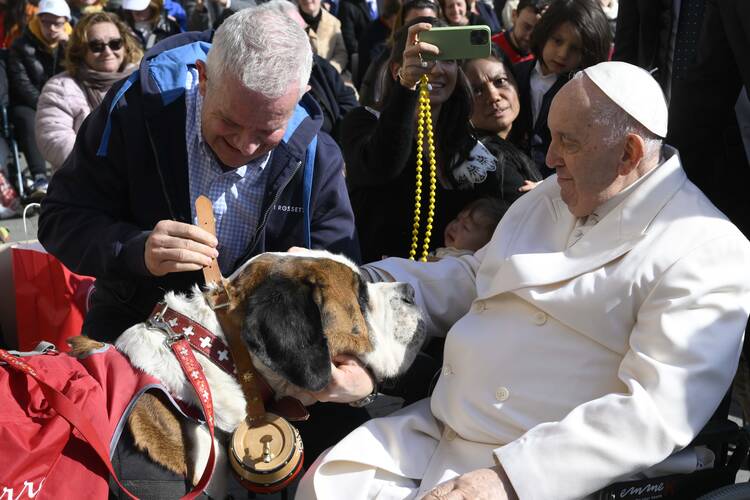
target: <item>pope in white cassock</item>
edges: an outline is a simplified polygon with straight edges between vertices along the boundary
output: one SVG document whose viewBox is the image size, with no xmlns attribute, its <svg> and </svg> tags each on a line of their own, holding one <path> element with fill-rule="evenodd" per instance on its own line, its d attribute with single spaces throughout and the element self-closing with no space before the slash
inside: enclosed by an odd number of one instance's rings
<svg viewBox="0 0 750 500">
<path fill-rule="evenodd" d="M 717 408 L 735 373 L 750 305 L 750 243 L 685 176 L 677 151 L 660 143 L 667 131 L 667 109 L 660 87 L 646 71 L 622 62 L 605 62 L 584 70 L 562 88 L 553 101 L 548 120 L 552 141 L 546 161 L 557 173 L 514 203 L 501 221 L 490 243 L 475 254 L 426 264 L 393 258 L 365 266 L 372 275 L 412 283 L 432 333 L 447 331 L 442 372 L 432 397 L 360 427 L 315 461 L 299 486 L 297 499 L 434 498 L 485 498 L 558 499 L 579 498 L 652 466 L 689 444 Z"/>
</svg>

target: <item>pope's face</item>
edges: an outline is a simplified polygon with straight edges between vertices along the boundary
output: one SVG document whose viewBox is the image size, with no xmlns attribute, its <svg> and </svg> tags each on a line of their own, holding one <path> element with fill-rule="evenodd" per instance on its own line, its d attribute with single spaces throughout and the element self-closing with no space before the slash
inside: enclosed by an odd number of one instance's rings
<svg viewBox="0 0 750 500">
<path fill-rule="evenodd" d="M 547 165 L 556 170 L 558 183 L 561 190 L 561 196 L 571 213 L 577 217 L 583 217 L 591 214 L 596 208 L 619 192 L 622 187 L 618 181 L 618 168 L 621 148 L 604 146 L 603 141 L 606 131 L 592 121 L 592 92 L 597 91 L 585 77 L 569 81 L 553 99 L 548 118 L 548 124 L 552 139 L 546 158 Z"/>
<path fill-rule="evenodd" d="M 211 83 L 207 81 L 205 70 L 199 64 L 200 79 L 199 90 L 204 98 L 201 118 L 203 139 L 226 167 L 238 168 L 257 158 L 261 157 L 271 150 L 283 139 L 288 122 L 292 115 L 299 98 L 299 85 L 292 83 L 285 94 L 275 99 L 270 99 L 257 92 L 247 89 L 238 81 L 230 77 L 223 77 L 222 81 Z"/>
</svg>

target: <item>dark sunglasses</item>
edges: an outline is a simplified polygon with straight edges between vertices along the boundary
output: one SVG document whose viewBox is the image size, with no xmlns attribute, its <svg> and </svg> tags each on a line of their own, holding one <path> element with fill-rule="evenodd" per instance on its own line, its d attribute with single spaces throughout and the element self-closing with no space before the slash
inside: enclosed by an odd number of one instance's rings
<svg viewBox="0 0 750 500">
<path fill-rule="evenodd" d="M 107 43 L 100 41 L 96 40 L 88 42 L 88 46 L 90 51 L 94 53 L 100 53 L 104 51 L 106 47 L 109 47 L 112 52 L 117 51 L 123 47 L 123 41 L 120 37 L 116 39 L 112 39 Z"/>
</svg>

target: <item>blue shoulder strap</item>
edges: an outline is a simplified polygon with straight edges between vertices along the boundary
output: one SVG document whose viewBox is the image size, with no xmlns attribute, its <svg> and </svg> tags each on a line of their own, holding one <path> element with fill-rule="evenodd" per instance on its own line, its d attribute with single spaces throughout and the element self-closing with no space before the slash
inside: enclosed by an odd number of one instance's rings
<svg viewBox="0 0 750 500">
<path fill-rule="evenodd" d="M 311 248 L 311 219 L 310 208 L 313 174 L 316 153 L 317 141 L 317 136 L 315 136 L 307 148 L 303 178 L 303 206 L 304 228 L 304 236 L 306 248 Z"/>
<path fill-rule="evenodd" d="M 103 157 L 107 155 L 108 144 L 111 132 L 111 116 L 114 109 L 118 102 L 122 97 L 138 79 L 140 71 L 136 70 L 129 76 L 117 92 L 111 102 L 107 114 L 107 118 L 101 141 L 96 153 L 97 157 Z"/>
<path fill-rule="evenodd" d="M 311 219 L 310 208 L 314 166 L 317 146 L 317 136 L 315 136 L 306 148 L 305 161 L 303 176 L 303 206 L 304 240 L 306 248 L 311 248 Z M 303 106 L 298 104 L 292 117 L 288 123 L 283 141 L 288 142 L 291 138 L 298 127 L 309 115 Z"/>
<path fill-rule="evenodd" d="M 148 61 L 148 71 L 160 93 L 164 106 L 169 105 L 184 93 L 189 65 L 194 64 L 196 60 L 205 60 L 211 44 L 204 42 L 195 42 L 164 51 Z M 114 96 L 107 112 L 107 119 L 101 141 L 96 154 L 100 157 L 106 156 L 111 132 L 111 115 L 116 105 L 123 96 L 138 79 L 141 73 L 140 69 L 132 73 Z"/>
</svg>

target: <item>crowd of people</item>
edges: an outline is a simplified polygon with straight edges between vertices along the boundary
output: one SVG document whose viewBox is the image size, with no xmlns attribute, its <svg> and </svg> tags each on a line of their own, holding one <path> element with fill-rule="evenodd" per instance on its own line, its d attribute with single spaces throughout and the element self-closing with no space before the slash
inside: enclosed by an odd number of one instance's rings
<svg viewBox="0 0 750 500">
<path fill-rule="evenodd" d="M 514 183 L 531 186 L 549 173 L 542 160 L 549 140 L 546 130 L 546 113 L 554 93 L 573 71 L 606 59 L 611 43 L 603 8 L 616 10 L 617 2 L 558 2 L 532 43 L 531 34 L 550 0 L 524 0 L 520 2 L 468 2 L 346 0 L 330 3 L 313 0 L 295 3 L 316 58 L 309 86 L 324 114 L 324 130 L 335 138 L 351 165 L 350 195 L 364 203 L 379 192 L 365 195 L 357 175 L 361 163 L 346 152 L 362 145 L 356 133 L 342 137 L 343 118 L 359 104 L 389 115 L 389 109 L 398 108 L 398 92 L 385 94 L 393 85 L 392 65 L 400 60 L 406 33 L 402 28 L 420 17 L 437 19 L 437 25 L 456 26 L 479 23 L 491 27 L 495 49 L 491 58 L 506 68 L 507 89 L 497 92 L 516 94 L 504 118 L 506 129 L 492 143 L 499 165 L 512 164 L 510 169 L 498 169 L 500 182 L 489 182 L 482 193 L 501 192 L 501 198 L 510 202 L 518 196 Z M 46 194 L 49 178 L 67 159 L 81 123 L 113 84 L 136 69 L 144 53 L 165 38 L 181 32 L 214 29 L 237 10 L 255 5 L 257 1 L 129 0 L 43 0 L 9 0 L 0 5 L 1 24 L 0 97 L 8 107 L 16 138 L 28 169 L 21 189 L 36 202 Z M 481 126 L 506 97 L 487 96 L 480 102 L 473 94 L 473 116 L 457 116 L 456 125 L 464 129 L 441 155 L 441 168 L 460 169 L 471 152 L 469 136 L 483 144 L 499 133 Z M 458 91 L 449 107 L 466 98 L 467 84 L 476 88 L 478 75 L 456 67 L 454 80 Z M 438 231 L 474 197 L 464 192 L 460 200 L 446 204 L 438 213 Z M 365 255 L 404 255 L 403 246 L 380 248 L 366 246 Z M 4 161 L 0 173 L 18 185 L 17 164 Z M 364 213 L 358 216 L 358 229 L 363 233 L 377 228 Z M 412 157 L 396 160 L 399 174 L 413 175 L 405 166 L 413 164 Z M 458 187 L 443 173 L 441 188 L 451 191 Z M 538 172 L 529 169 L 519 151 L 534 159 Z M 380 162 L 383 156 L 368 155 L 368 162 Z M 398 129 L 389 122 L 384 126 L 394 135 Z M 510 66 L 521 62 L 528 63 L 514 70 Z M 399 140 L 411 141 L 409 132 Z M 445 121 L 454 121 L 454 116 L 446 115 Z M 439 135 L 452 133 L 441 128 Z M 400 120 L 403 128 L 410 120 Z M 362 112 L 357 109 L 350 120 Z"/>
<path fill-rule="evenodd" d="M 331 386 L 317 394 L 311 421 L 300 424 L 309 471 L 298 492 L 300 498 L 345 498 L 353 487 L 398 498 L 440 494 L 439 488 L 493 492 L 494 498 L 575 498 L 654 466 L 689 443 L 718 405 L 735 373 L 750 305 L 750 249 L 746 203 L 724 199 L 716 179 L 690 172 L 707 149 L 735 159 L 734 141 L 685 142 L 686 158 L 669 146 L 673 114 L 684 113 L 686 99 L 704 90 L 690 72 L 712 61 L 713 53 L 699 45 L 709 38 L 682 26 L 691 9 L 651 12 L 635 3 L 609 0 L 296 0 L 165 0 L 40 0 L 5 0 L 0 8 L 9 111 L 28 168 L 32 195 L 43 200 L 38 236 L 46 249 L 74 271 L 98 278 L 83 333 L 107 342 L 146 317 L 165 290 L 188 291 L 203 279 L 199 271 L 216 257 L 225 276 L 256 254 L 299 246 L 340 252 L 359 264 L 366 279 L 412 283 L 433 339 L 400 381 L 375 381 L 356 359 L 336 360 Z M 467 60 L 430 60 L 440 49 L 419 37 L 436 26 L 489 25 L 493 44 L 489 56 Z M 327 453 L 322 452 L 368 419 L 359 402 L 382 390 L 414 402 L 429 395 L 433 396 L 388 418 L 367 423 Z M 661 32 L 673 35 L 661 52 L 674 51 L 678 56 L 655 60 L 632 48 L 655 18 L 672 20 Z M 216 237 L 196 227 L 194 201 L 201 194 L 212 199 L 217 225 Z M 736 70 L 735 100 L 749 76 L 727 36 L 719 51 Z M 719 31 L 731 16 L 707 0 L 699 17 Z M 715 109 L 716 128 L 731 134 L 731 112 Z M 428 264 L 404 259 L 421 253 L 424 235 Z M 690 384 L 703 395 L 699 403 L 685 396 Z M 427 76 L 429 96 L 420 95 L 420 81 Z"/>
</svg>

